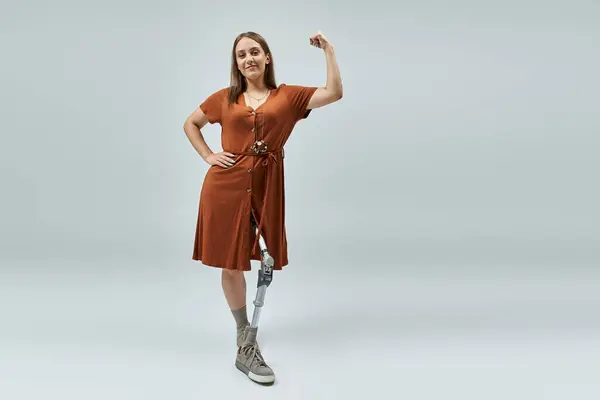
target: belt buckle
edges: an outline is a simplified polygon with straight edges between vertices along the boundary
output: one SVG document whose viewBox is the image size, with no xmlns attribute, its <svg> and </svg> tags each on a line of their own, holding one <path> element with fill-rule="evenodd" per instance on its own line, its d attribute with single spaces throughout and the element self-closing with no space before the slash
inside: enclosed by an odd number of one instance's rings
<svg viewBox="0 0 600 400">
<path fill-rule="evenodd" d="M 267 152 L 267 143 L 261 140 L 262 141 L 256 141 L 251 147 L 251 151 L 252 149 L 255 153 L 260 154 Z"/>
</svg>

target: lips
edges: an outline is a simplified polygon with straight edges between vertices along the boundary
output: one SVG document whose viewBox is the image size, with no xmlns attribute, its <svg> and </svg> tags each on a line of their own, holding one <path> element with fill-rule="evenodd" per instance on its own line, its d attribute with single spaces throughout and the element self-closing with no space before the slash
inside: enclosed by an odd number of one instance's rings
<svg viewBox="0 0 600 400">
<path fill-rule="evenodd" d="M 247 69 L 258 68 L 258 66 L 254 65 L 250 65 L 252 66 L 247 67 Z"/>
</svg>

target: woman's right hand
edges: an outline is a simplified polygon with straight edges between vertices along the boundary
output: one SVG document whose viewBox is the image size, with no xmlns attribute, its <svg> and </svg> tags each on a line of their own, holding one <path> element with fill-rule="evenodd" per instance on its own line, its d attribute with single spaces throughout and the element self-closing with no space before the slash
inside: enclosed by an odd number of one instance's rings
<svg viewBox="0 0 600 400">
<path fill-rule="evenodd" d="M 215 153 L 211 154 L 204 159 L 210 165 L 217 165 L 222 167 L 227 168 L 234 165 L 235 161 L 234 159 L 235 155 L 231 153 L 225 152 Z"/>
</svg>

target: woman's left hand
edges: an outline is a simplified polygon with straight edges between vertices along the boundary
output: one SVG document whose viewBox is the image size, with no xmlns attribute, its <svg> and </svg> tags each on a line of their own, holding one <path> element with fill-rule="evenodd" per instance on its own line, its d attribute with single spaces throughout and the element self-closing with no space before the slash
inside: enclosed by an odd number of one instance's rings
<svg viewBox="0 0 600 400">
<path fill-rule="evenodd" d="M 316 47 L 321 49 L 325 49 L 330 46 L 330 44 L 326 37 L 325 37 L 320 30 L 316 34 L 310 37 L 310 44 Z"/>
</svg>

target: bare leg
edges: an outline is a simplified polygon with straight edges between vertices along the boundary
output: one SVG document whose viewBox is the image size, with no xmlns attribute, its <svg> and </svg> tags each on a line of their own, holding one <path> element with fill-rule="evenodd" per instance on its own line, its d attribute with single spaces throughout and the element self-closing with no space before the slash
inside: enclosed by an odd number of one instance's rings
<svg viewBox="0 0 600 400">
<path fill-rule="evenodd" d="M 222 286 L 226 300 L 230 309 L 235 310 L 242 308 L 246 305 L 246 283 L 243 271 L 237 270 L 231 270 L 223 269 L 222 274 Z"/>
<path fill-rule="evenodd" d="M 238 347 L 242 344 L 246 327 L 249 326 L 246 304 L 246 283 L 243 271 L 231 270 L 223 269 L 222 276 L 222 286 L 228 304 L 236 324 L 236 343 Z"/>
</svg>

